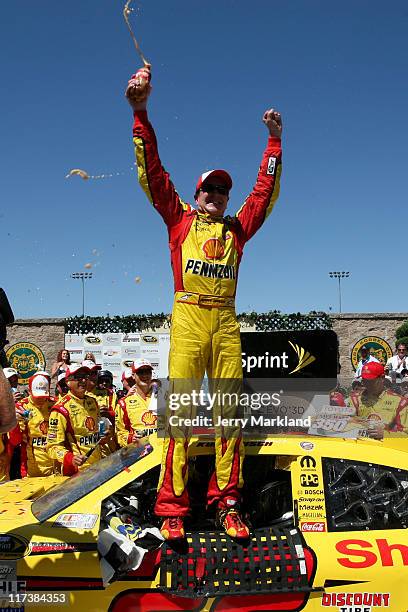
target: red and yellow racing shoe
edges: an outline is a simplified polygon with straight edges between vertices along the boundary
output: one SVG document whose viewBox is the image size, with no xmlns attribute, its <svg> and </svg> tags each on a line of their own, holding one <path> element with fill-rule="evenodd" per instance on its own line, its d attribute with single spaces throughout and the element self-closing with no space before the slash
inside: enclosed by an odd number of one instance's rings
<svg viewBox="0 0 408 612">
<path fill-rule="evenodd" d="M 240 514 L 236 508 L 232 508 L 228 509 L 219 508 L 217 512 L 217 520 L 218 524 L 224 528 L 227 535 L 233 538 L 238 539 L 247 539 L 250 534 L 249 528 L 243 521 Z"/>
<path fill-rule="evenodd" d="M 167 540 L 174 540 L 181 539 L 185 537 L 183 518 L 179 517 L 167 517 L 163 522 L 161 526 L 160 531 L 163 537 Z"/>
</svg>

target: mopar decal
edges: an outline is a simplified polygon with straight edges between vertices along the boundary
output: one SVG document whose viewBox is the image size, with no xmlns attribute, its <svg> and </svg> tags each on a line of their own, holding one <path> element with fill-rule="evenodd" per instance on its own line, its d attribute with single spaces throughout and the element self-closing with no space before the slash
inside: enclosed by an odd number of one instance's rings
<svg viewBox="0 0 408 612">
<path fill-rule="evenodd" d="M 30 549 L 29 542 L 24 538 L 16 535 L 0 534 L 0 560 L 11 560 L 20 559 L 24 557 L 30 553 Z"/>
<path fill-rule="evenodd" d="M 316 460 L 311 456 L 305 456 L 300 459 L 300 464 L 301 468 L 306 469 L 312 469 L 316 468 Z"/>
</svg>

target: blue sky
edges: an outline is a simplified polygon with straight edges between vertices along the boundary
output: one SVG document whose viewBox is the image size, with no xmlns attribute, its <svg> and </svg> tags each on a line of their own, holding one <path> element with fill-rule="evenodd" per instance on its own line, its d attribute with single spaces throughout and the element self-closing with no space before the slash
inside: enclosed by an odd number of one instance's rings
<svg viewBox="0 0 408 612">
<path fill-rule="evenodd" d="M 284 168 L 281 197 L 265 225 L 246 248 L 240 271 L 237 311 L 278 309 L 283 312 L 338 309 L 337 282 L 328 276 L 329 270 L 351 271 L 351 277 L 342 283 L 343 312 L 407 311 L 408 288 L 405 277 L 407 206 L 407 118 L 408 100 L 406 39 L 408 12 L 407 1 L 349 0 L 338 2 L 323 0 L 252 0 L 192 0 L 146 0 L 136 4 L 131 20 L 143 51 L 153 65 L 153 88 L 149 114 L 158 136 L 161 157 L 180 194 L 190 202 L 198 175 L 208 168 L 225 167 L 235 178 L 228 213 L 237 211 L 254 182 L 268 132 L 260 120 L 265 109 L 273 106 L 281 111 L 284 123 Z M 96 315 L 171 311 L 172 283 L 165 226 L 147 202 L 136 180 L 131 133 L 132 116 L 123 94 L 127 78 L 141 65 L 122 17 L 123 3 L 118 0 L 72 0 L 68 2 L 22 0 L 1 5 L 1 134 L 0 233 L 3 250 L 0 284 L 7 292 L 17 318 L 67 316 L 82 312 L 81 283 L 70 278 L 70 273 L 85 271 L 85 264 L 92 263 L 93 278 L 86 286 L 86 313 Z M 65 180 L 66 173 L 77 166 L 93 174 L 122 173 L 112 178 L 85 182 L 77 177 Z"/>
</svg>

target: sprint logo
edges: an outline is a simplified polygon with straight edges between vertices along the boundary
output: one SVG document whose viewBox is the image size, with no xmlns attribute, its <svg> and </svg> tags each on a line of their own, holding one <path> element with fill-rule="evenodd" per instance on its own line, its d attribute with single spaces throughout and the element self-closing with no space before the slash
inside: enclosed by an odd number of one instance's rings
<svg viewBox="0 0 408 612">
<path fill-rule="evenodd" d="M 304 349 L 304 348 L 292 343 L 290 340 L 289 343 L 292 347 L 296 353 L 298 358 L 298 365 L 288 374 L 292 374 L 299 371 L 315 361 L 317 359 L 313 355 Z"/>
<path fill-rule="evenodd" d="M 281 354 L 271 354 L 267 351 L 262 355 L 249 355 L 243 351 L 242 356 L 242 368 L 245 373 L 250 373 L 253 369 L 263 368 L 279 370 L 289 370 L 289 354 L 285 351 Z M 298 363 L 288 374 L 294 374 L 312 363 L 316 360 L 316 357 L 302 347 L 289 341 L 290 346 L 292 347 L 296 354 Z"/>
</svg>

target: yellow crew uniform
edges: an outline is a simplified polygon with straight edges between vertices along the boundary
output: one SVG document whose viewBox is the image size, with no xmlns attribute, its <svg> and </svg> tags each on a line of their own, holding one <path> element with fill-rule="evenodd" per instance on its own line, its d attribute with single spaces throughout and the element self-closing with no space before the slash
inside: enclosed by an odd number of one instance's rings
<svg viewBox="0 0 408 612">
<path fill-rule="evenodd" d="M 99 406 L 94 398 L 87 396 L 83 399 L 80 399 L 69 392 L 51 409 L 47 442 L 47 454 L 61 466 L 63 475 L 72 475 L 78 471 L 78 467 L 72 464 L 73 454 L 86 454 L 90 449 L 96 448 L 79 469 L 84 470 L 101 458 L 101 451 L 98 445 L 99 437 L 98 427 L 99 419 Z"/>
<path fill-rule="evenodd" d="M 157 417 L 156 410 L 152 410 L 153 398 L 150 392 L 145 398 L 136 393 L 127 396 L 118 401 L 115 418 L 117 439 L 121 448 L 131 443 L 133 434 L 137 431 L 146 431 L 146 436 L 157 432 Z M 153 406 L 156 407 L 156 401 Z"/>
</svg>

